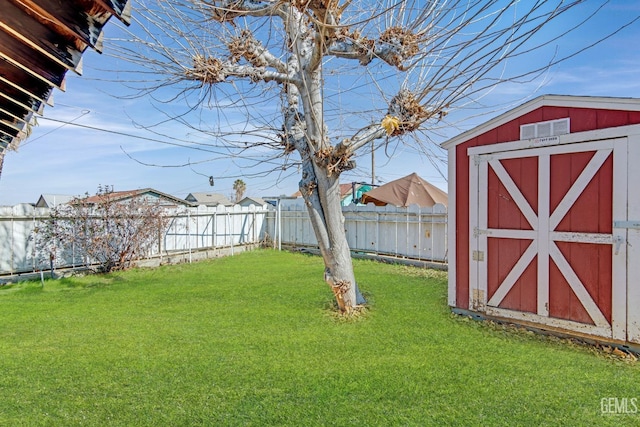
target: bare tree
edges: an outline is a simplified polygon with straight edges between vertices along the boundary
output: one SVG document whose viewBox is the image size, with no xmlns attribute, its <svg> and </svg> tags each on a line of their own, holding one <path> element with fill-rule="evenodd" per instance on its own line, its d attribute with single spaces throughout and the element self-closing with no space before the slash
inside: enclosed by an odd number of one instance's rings
<svg viewBox="0 0 640 427">
<path fill-rule="evenodd" d="M 100 186 L 96 196 L 77 198 L 67 205 L 60 205 L 51 209 L 50 217 L 34 230 L 36 250 L 41 261 L 48 261 L 52 270 L 67 256 L 71 256 L 76 251 L 88 265 L 97 265 L 99 271 L 104 272 L 129 268 L 134 261 L 147 254 L 158 242 L 168 223 L 164 208 L 143 198 L 133 197 L 126 199 L 116 199 L 107 187 Z"/>
<path fill-rule="evenodd" d="M 166 114 L 216 139 L 214 144 L 192 142 L 191 147 L 229 157 L 229 161 L 249 161 L 251 152 L 256 153 L 255 164 L 266 170 L 285 171 L 292 164 L 298 165 L 301 176 L 299 187 L 305 201 L 325 264 L 325 281 L 331 286 L 341 311 L 349 311 L 357 306 L 357 289 L 340 206 L 339 175 L 356 167 L 356 157 L 379 147 L 410 143 L 422 150 L 429 151 L 429 132 L 447 124 L 442 121 L 448 113 L 471 105 L 502 82 L 530 82 L 554 64 L 588 47 L 583 46 L 561 55 L 552 53 L 562 36 L 578 28 L 604 4 L 586 6 L 583 1 L 451 0 L 178 0 L 169 2 L 139 2 L 134 13 L 139 25 L 118 43 L 117 54 L 138 69 L 139 96 L 153 92 L 154 99 L 169 103 L 181 98 L 188 99 L 190 112 L 209 113 L 193 121 L 193 116 Z M 581 5 L 592 8 L 582 20 L 568 20 L 554 33 L 551 24 Z M 523 70 L 523 58 L 539 57 L 536 64 Z M 171 85 L 178 91 L 167 91 Z"/>
</svg>

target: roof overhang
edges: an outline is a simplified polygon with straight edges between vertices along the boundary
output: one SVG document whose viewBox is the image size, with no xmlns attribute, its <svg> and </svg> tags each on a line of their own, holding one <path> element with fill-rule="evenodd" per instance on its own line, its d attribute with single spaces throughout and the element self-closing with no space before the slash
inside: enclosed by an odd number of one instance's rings
<svg viewBox="0 0 640 427">
<path fill-rule="evenodd" d="M 28 129 L 28 125 L 34 114 L 41 115 L 46 104 L 50 105 L 54 88 L 65 90 L 65 74 L 70 70 L 78 74 L 82 73 L 82 54 L 89 47 L 101 53 L 104 26 L 113 15 L 128 25 L 130 21 L 130 0 L 26 0 L 1 0 L 0 27 L 0 162 L 5 151 L 11 144 L 24 138 Z"/>
</svg>

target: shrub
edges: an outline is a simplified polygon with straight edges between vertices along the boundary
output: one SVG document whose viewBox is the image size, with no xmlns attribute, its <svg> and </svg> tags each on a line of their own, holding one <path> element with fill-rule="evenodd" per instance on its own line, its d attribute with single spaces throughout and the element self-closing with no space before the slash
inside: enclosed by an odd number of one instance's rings
<svg viewBox="0 0 640 427">
<path fill-rule="evenodd" d="M 167 224 L 167 218 L 162 207 L 141 197 L 117 198 L 115 193 L 108 191 L 107 187 L 99 187 L 95 196 L 78 197 L 68 204 L 55 207 L 51 210 L 50 217 L 39 225 L 34 232 L 37 256 L 41 262 L 48 262 L 51 269 L 64 259 L 74 255 L 82 257 L 83 263 L 89 265 L 97 265 L 97 269 L 104 272 L 125 269 L 141 256 L 146 255 L 157 245 Z"/>
</svg>

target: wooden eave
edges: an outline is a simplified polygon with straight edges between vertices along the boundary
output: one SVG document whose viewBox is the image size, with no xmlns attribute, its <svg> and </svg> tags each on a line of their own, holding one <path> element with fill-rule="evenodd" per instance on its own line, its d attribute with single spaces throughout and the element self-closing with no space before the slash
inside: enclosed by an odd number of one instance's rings
<svg viewBox="0 0 640 427">
<path fill-rule="evenodd" d="M 33 114 L 42 114 L 44 105 L 49 103 L 54 87 L 64 91 L 66 72 L 70 70 L 78 74 L 82 73 L 82 54 L 89 47 L 101 53 L 102 46 L 103 28 L 113 15 L 126 24 L 130 23 L 131 8 L 129 0 L 0 0 L 0 162 L 5 149 L 14 139 L 21 139 Z"/>
<path fill-rule="evenodd" d="M 19 7 L 13 3 L 9 2 L 5 7 L 0 18 L 0 29 L 10 35 L 18 39 L 28 46 L 32 49 L 54 61 L 68 69 L 75 70 L 78 68 L 82 57 L 82 52 L 73 43 L 69 44 L 69 39 L 38 20 L 31 20 L 25 9 Z M 25 31 L 24 22 L 31 22 L 29 31 Z"/>
</svg>

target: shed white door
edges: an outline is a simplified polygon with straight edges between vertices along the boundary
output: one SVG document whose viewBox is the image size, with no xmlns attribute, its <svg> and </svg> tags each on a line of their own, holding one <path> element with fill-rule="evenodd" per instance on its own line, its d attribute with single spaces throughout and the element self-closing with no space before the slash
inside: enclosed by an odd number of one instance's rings
<svg viewBox="0 0 640 427">
<path fill-rule="evenodd" d="M 558 138 L 550 138 L 552 145 L 528 147 L 516 144 L 498 144 L 470 149 L 470 240 L 472 253 L 470 259 L 470 307 L 488 314 L 621 340 L 626 339 L 626 254 L 625 231 L 613 229 L 613 222 L 626 219 L 627 186 L 626 175 L 626 138 L 565 144 L 560 144 Z"/>
</svg>

